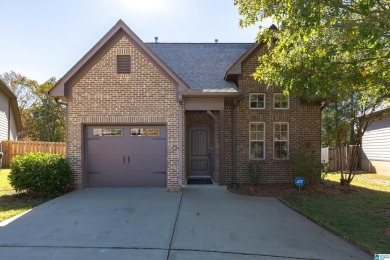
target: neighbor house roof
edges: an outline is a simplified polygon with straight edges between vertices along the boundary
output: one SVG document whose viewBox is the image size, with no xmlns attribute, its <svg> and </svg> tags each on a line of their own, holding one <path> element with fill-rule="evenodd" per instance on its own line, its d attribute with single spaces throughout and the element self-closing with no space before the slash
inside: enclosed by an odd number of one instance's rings
<svg viewBox="0 0 390 260">
<path fill-rule="evenodd" d="M 166 64 L 193 90 L 200 90 L 214 92 L 237 92 L 237 86 L 233 83 L 224 79 L 226 71 L 233 64 L 254 44 L 250 43 L 145 43 L 149 48 L 160 57 L 162 61 Z"/>
<path fill-rule="evenodd" d="M 367 109 L 367 111 L 365 113 L 366 116 L 374 116 L 376 115 L 388 113 L 390 110 L 390 105 L 389 100 L 387 100 L 377 105 L 374 110 L 371 108 Z M 360 117 L 363 115 L 359 115 Z"/>
<path fill-rule="evenodd" d="M 10 104 L 13 115 L 13 117 L 15 121 L 16 128 L 18 132 L 22 130 L 22 123 L 20 114 L 17 101 L 17 97 L 16 96 L 1 79 L 0 81 L 0 91 L 4 93 L 10 100 Z"/>
</svg>

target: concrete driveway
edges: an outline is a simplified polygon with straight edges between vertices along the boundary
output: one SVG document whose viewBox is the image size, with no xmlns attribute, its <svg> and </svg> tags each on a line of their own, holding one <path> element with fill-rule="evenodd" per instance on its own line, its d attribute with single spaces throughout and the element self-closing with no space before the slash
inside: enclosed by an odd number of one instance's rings
<svg viewBox="0 0 390 260">
<path fill-rule="evenodd" d="M 374 258 L 313 223 L 285 206 L 274 198 L 259 198 L 242 196 L 229 193 L 225 188 L 213 186 L 191 186 L 182 193 L 169 193 L 159 188 L 86 189 L 73 192 L 43 204 L 5 226 L 0 226 L 0 255 L 2 259 L 222 259 L 370 259 Z"/>
</svg>

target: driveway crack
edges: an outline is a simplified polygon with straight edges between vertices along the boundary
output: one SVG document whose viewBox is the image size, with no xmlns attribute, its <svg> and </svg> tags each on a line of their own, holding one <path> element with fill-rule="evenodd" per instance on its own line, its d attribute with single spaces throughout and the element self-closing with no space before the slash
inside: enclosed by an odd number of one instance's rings
<svg viewBox="0 0 390 260">
<path fill-rule="evenodd" d="M 181 195 L 178 209 L 174 225 L 173 231 L 172 233 L 170 242 L 168 250 L 167 259 L 168 260 L 170 256 L 170 253 L 171 249 L 174 236 L 177 223 L 181 207 L 184 191 L 182 191 Z"/>
</svg>

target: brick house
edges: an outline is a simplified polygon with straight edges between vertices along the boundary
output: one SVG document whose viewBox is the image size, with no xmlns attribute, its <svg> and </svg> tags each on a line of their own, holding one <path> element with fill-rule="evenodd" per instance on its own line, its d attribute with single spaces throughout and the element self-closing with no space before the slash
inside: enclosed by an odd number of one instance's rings
<svg viewBox="0 0 390 260">
<path fill-rule="evenodd" d="M 183 189 L 188 178 L 210 178 L 221 186 L 233 181 L 241 183 L 249 182 L 248 162 L 260 165 L 263 171 L 261 182 L 292 182 L 295 175 L 291 172 L 290 157 L 292 150 L 310 149 L 314 159 L 320 162 L 320 132 L 321 112 L 319 103 L 308 103 L 295 96 L 286 97 L 277 90 L 256 81 L 251 76 L 258 64 L 258 56 L 266 51 L 266 44 L 225 43 L 143 43 L 124 22 L 119 21 L 71 70 L 60 79 L 49 94 L 67 103 L 67 157 L 76 176 L 78 187 L 162 186 L 171 191 Z"/>
</svg>

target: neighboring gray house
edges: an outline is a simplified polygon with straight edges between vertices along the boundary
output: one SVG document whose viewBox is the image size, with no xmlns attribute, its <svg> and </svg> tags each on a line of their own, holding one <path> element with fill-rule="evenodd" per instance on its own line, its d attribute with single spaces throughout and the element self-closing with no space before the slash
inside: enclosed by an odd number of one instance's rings
<svg viewBox="0 0 390 260">
<path fill-rule="evenodd" d="M 362 169 L 369 172 L 390 175 L 390 106 L 386 106 L 375 113 L 381 115 L 368 127 L 366 132 L 363 137 L 362 144 L 362 148 L 361 165 Z"/>
<path fill-rule="evenodd" d="M 4 140 L 17 140 L 18 133 L 22 128 L 22 124 L 17 102 L 17 99 L 14 93 L 8 88 L 4 82 L 0 80 L 0 143 Z"/>
</svg>

